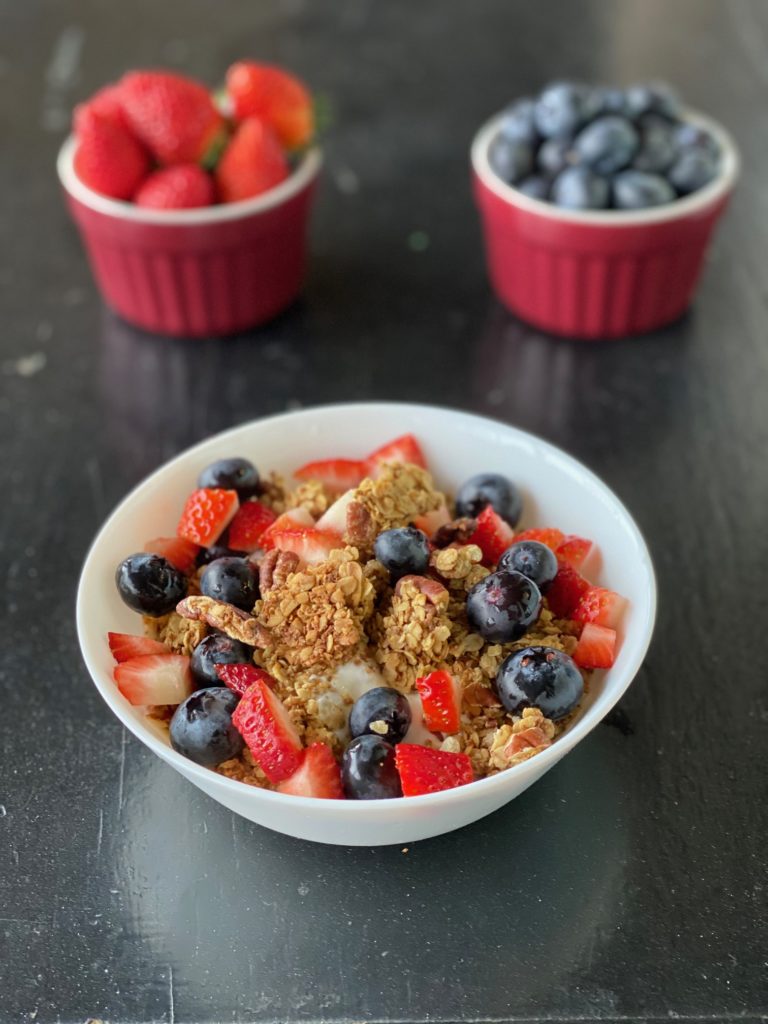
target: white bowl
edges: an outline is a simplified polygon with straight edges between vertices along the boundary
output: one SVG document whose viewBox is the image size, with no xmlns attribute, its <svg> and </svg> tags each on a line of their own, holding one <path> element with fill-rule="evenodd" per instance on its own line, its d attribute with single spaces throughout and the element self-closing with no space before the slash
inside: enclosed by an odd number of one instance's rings
<svg viewBox="0 0 768 1024">
<path fill-rule="evenodd" d="M 657 601 L 652 561 L 638 528 L 620 501 L 595 475 L 562 451 L 520 430 L 487 419 L 447 409 L 409 404 L 364 403 L 321 407 L 263 419 L 229 430 L 189 449 L 152 474 L 117 507 L 95 539 L 82 571 L 77 600 L 77 628 L 84 659 L 99 691 L 118 719 L 143 743 L 211 797 L 246 818 L 281 833 L 329 844 L 370 846 L 410 842 L 452 831 L 491 813 L 527 789 L 591 731 L 625 692 L 643 661 L 652 633 Z M 596 580 L 630 599 L 621 630 L 621 646 L 613 668 L 596 674 L 579 718 L 549 749 L 503 773 L 453 790 L 418 797 L 369 802 L 316 800 L 263 791 L 221 776 L 186 759 L 171 748 L 164 731 L 121 697 L 112 678 L 113 662 L 106 639 L 107 631 L 138 632 L 139 620 L 120 600 L 113 581 L 117 564 L 152 536 L 173 534 L 181 508 L 201 469 L 215 459 L 237 455 L 249 458 L 264 472 L 274 469 L 287 474 L 306 461 L 326 457 L 359 457 L 391 438 L 408 431 L 417 435 L 438 484 L 452 491 L 468 476 L 484 470 L 503 472 L 521 486 L 525 497 L 523 526 L 550 525 L 592 538 L 600 548 L 602 566 L 591 570 Z"/>
</svg>

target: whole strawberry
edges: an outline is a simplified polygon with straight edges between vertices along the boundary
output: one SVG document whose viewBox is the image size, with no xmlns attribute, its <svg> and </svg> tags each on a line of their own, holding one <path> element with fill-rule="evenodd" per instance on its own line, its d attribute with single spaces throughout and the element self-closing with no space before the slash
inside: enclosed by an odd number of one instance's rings
<svg viewBox="0 0 768 1024">
<path fill-rule="evenodd" d="M 74 159 L 74 169 L 81 181 L 93 190 L 113 198 L 126 200 L 132 197 L 149 170 L 149 158 L 142 146 L 129 132 L 117 123 L 90 110 L 84 110 L 78 118 L 78 145 Z"/>
<path fill-rule="evenodd" d="M 226 88 L 232 102 L 234 117 L 239 120 L 254 116 L 260 117 L 271 126 L 284 146 L 290 149 L 304 146 L 310 142 L 314 131 L 314 115 L 311 95 L 299 80 L 281 69 L 269 65 L 246 61 L 240 61 L 231 66 L 226 77 Z"/>
<path fill-rule="evenodd" d="M 129 127 L 122 108 L 119 84 L 111 83 L 100 89 L 87 100 L 75 107 L 73 118 L 73 126 L 76 135 L 80 135 L 83 124 L 92 112 L 130 131 Z"/>
<path fill-rule="evenodd" d="M 137 138 L 141 140 L 156 160 L 163 165 L 212 162 L 219 150 L 225 135 L 224 121 L 205 86 L 192 79 L 173 73 L 149 71 L 137 71 L 126 74 L 119 84 L 121 104 L 128 122 Z"/>
<path fill-rule="evenodd" d="M 251 117 L 245 119 L 239 126 L 220 159 L 215 172 L 215 177 L 220 199 L 224 202 L 232 202 L 256 196 L 274 187 L 289 176 L 289 167 L 279 141 L 270 127 L 259 118 Z"/>
<path fill-rule="evenodd" d="M 213 181 L 209 174 L 197 164 L 181 164 L 160 169 L 150 174 L 145 180 L 134 197 L 136 205 L 147 208 L 162 209 L 183 209 L 210 206 L 214 201 L 215 195 Z"/>
</svg>

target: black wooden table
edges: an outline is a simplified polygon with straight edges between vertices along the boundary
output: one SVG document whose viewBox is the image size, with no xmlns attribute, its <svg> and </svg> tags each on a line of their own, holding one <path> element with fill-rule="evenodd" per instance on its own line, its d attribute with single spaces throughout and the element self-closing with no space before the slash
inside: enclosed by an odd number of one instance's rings
<svg viewBox="0 0 768 1024">
<path fill-rule="evenodd" d="M 4 0 L 0 4 L 0 244 L 0 426 L 3 622 L 0 662 L 0 1021 L 54 1022 L 393 1021 L 766 1021 L 766 670 L 768 443 L 768 199 L 768 6 L 760 0 L 395 2 L 286 0 L 282 3 Z M 280 837 L 241 820 L 203 796 L 126 734 L 103 706 L 81 662 L 74 632 L 74 591 L 82 557 L 98 525 L 128 489 L 173 453 L 228 425 L 281 410 L 351 397 L 430 401 L 493 415 L 562 445 L 601 474 L 635 513 L 656 558 L 661 594 L 658 628 L 646 665 L 616 713 L 536 786 L 499 813 L 462 832 L 401 849 L 328 849 Z M 247 53 L 287 63 L 331 98 L 335 112 L 314 228 L 312 270 L 303 301 L 264 331 L 226 341 L 172 342 L 139 334 L 102 309 L 57 189 L 52 165 L 72 103 L 127 67 L 166 64 L 215 81 L 232 60 Z M 538 334 L 505 314 L 489 293 L 468 182 L 467 147 L 475 127 L 495 108 L 557 74 L 619 81 L 661 75 L 731 128 L 743 151 L 745 171 L 691 314 L 657 336 L 604 345 L 567 343 Z"/>
</svg>

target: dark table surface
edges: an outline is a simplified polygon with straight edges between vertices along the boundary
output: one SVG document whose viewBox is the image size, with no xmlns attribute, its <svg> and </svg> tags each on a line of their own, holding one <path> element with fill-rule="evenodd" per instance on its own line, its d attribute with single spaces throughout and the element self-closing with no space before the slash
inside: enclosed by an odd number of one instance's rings
<svg viewBox="0 0 768 1024">
<path fill-rule="evenodd" d="M 1 245 L 0 436 L 3 610 L 0 811 L 0 1020 L 5 1021 L 367 1021 L 767 1021 L 766 986 L 766 558 L 768 326 L 766 165 L 768 161 L 768 6 L 760 0 L 424 3 L 287 0 L 283 2 L 0 2 Z M 635 513 L 655 556 L 662 598 L 655 640 L 642 672 L 615 714 L 530 791 L 493 816 L 455 834 L 398 849 L 325 848 L 284 838 L 239 819 L 201 794 L 124 732 L 98 698 L 77 652 L 73 602 L 78 571 L 89 541 L 113 505 L 144 475 L 187 445 L 234 423 L 301 405 L 373 397 L 443 403 L 498 417 L 559 443 L 602 475 Z M 171 342 L 135 332 L 102 308 L 54 181 L 53 164 L 72 103 L 128 66 L 167 64 L 215 81 L 232 60 L 247 53 L 287 63 L 331 98 L 335 112 L 313 233 L 311 272 L 303 301 L 263 331 L 225 341 Z M 743 151 L 745 171 L 690 315 L 656 336 L 603 345 L 570 343 L 543 336 L 509 317 L 489 294 L 468 183 L 467 148 L 474 129 L 491 111 L 558 74 L 622 81 L 663 75 L 732 129 Z"/>
</svg>

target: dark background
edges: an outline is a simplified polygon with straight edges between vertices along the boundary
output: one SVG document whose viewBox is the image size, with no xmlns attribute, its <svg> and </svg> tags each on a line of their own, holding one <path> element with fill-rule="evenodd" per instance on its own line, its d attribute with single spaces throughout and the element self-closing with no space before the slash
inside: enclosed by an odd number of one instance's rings
<svg viewBox="0 0 768 1024">
<path fill-rule="evenodd" d="M 0 1020 L 5 1021 L 304 1021 L 766 1021 L 766 560 L 768 324 L 768 5 L 762 0 L 339 2 L 54 2 L 3 0 L 0 4 L 0 467 L 0 578 L 4 581 L 0 667 Z M 429 401 L 486 413 L 543 435 L 593 467 L 634 511 L 656 558 L 661 596 L 657 635 L 645 666 L 616 714 L 534 788 L 493 816 L 461 832 L 401 849 L 342 849 L 309 845 L 261 830 L 207 799 L 123 732 L 100 701 L 80 661 L 74 628 L 74 594 L 81 558 L 99 524 L 127 490 L 174 452 L 232 423 L 302 405 L 367 398 Z M 267 329 L 233 340 L 187 343 L 142 336 L 102 309 L 54 179 L 54 161 L 72 103 L 131 66 L 169 65 L 216 83 L 232 60 L 246 55 L 284 62 L 330 98 L 335 114 L 313 232 L 313 264 L 304 299 Z M 693 311 L 657 336 L 602 345 L 562 342 L 536 333 L 504 313 L 489 293 L 468 182 L 468 145 L 477 125 L 510 98 L 564 75 L 623 82 L 660 75 L 676 83 L 692 103 L 728 124 L 743 151 L 744 175 L 718 237 Z"/>
</svg>

